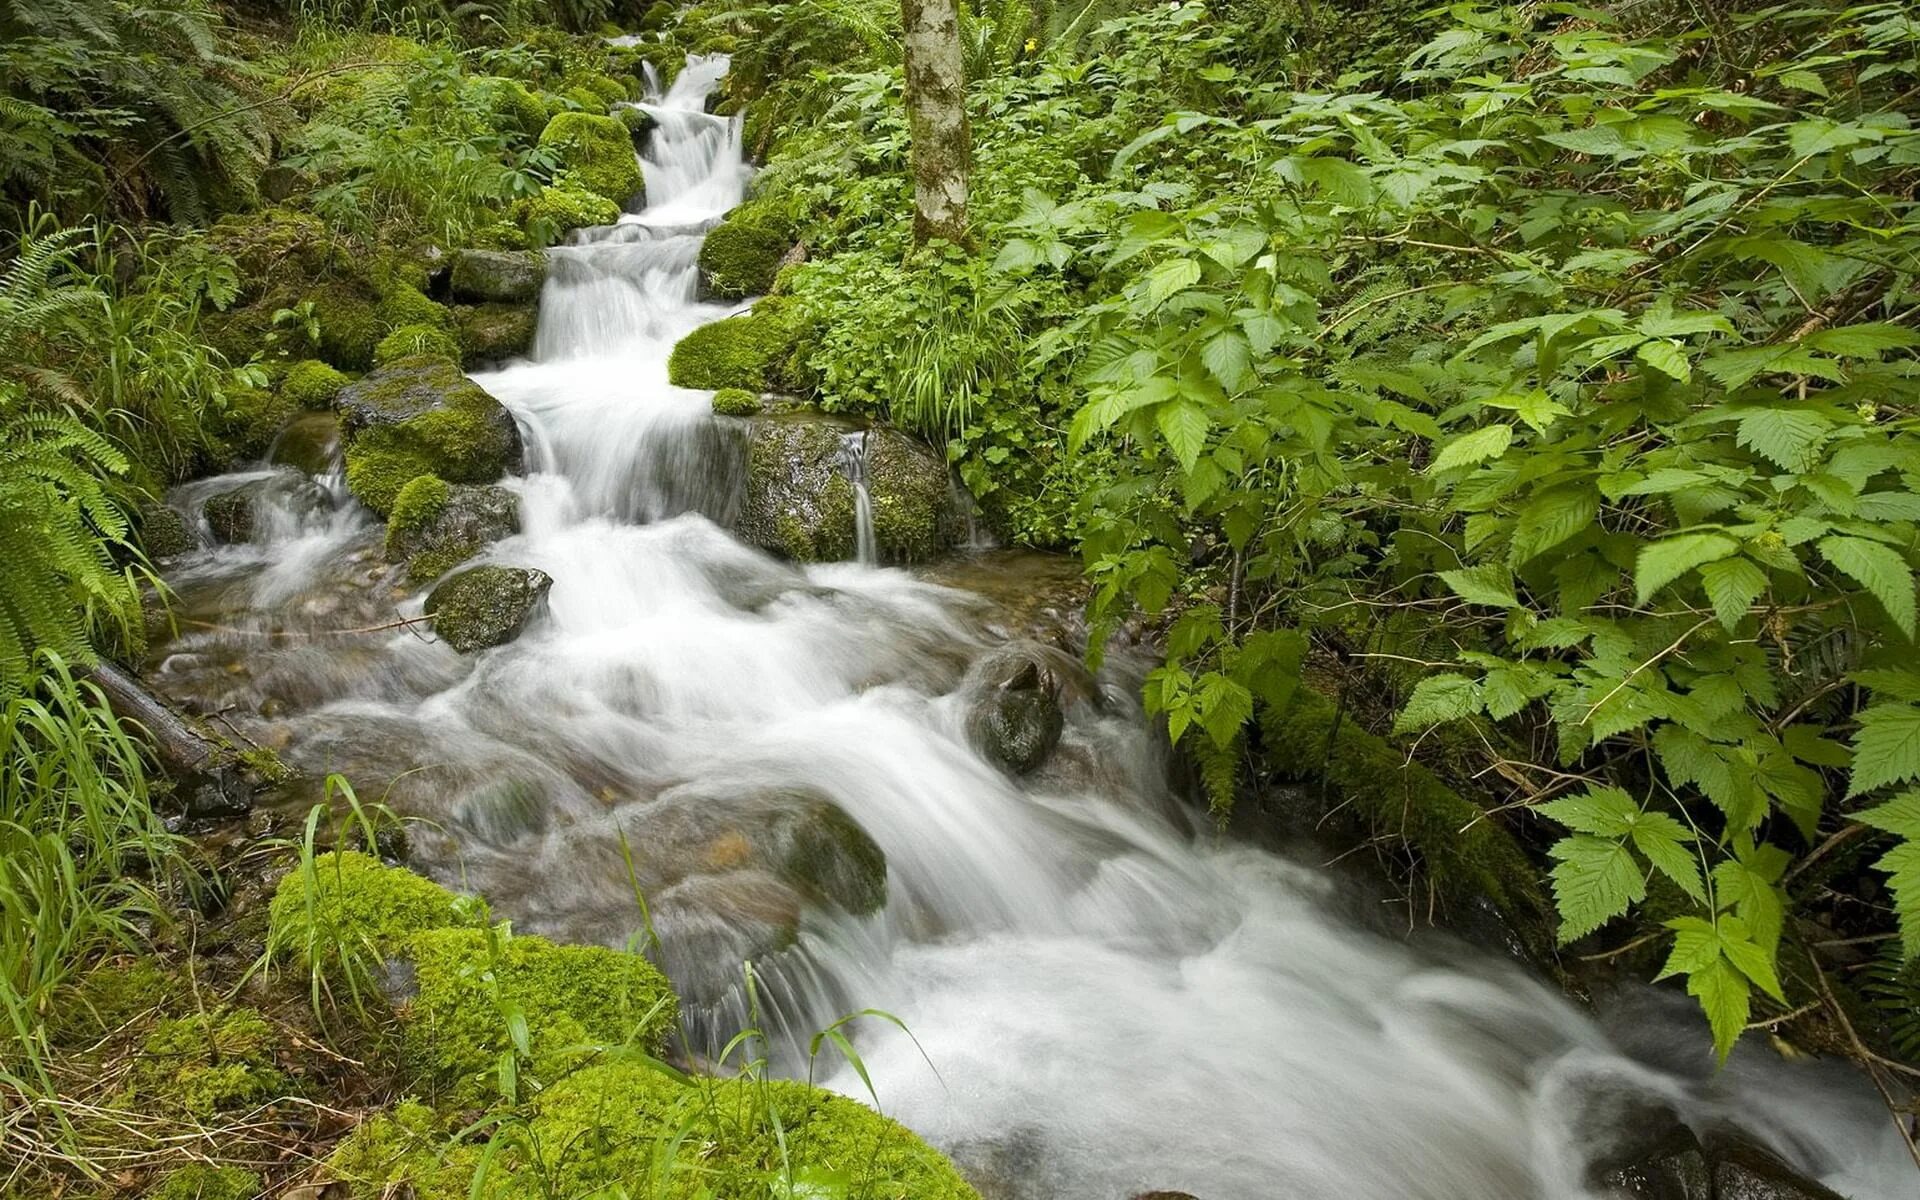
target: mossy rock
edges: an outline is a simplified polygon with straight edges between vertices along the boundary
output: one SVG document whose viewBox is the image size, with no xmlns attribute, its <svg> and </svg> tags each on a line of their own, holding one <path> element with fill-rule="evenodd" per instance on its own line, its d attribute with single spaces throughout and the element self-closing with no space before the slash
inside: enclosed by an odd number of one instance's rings
<svg viewBox="0 0 1920 1200">
<path fill-rule="evenodd" d="M 750 438 L 746 488 L 736 531 L 745 541 L 798 562 L 835 561 L 853 556 L 857 539 L 856 493 L 849 476 L 850 438 L 864 437 L 869 498 L 872 508 L 876 548 L 884 562 L 926 562 L 958 541 L 964 527 L 944 463 L 909 436 L 884 426 L 864 431 L 821 414 L 802 411 L 755 420 Z"/>
<path fill-rule="evenodd" d="M 395 1006 L 404 1030 L 406 1058 L 416 1077 L 446 1090 L 456 1101 L 485 1095 L 500 1053 L 511 1045 L 502 1012 L 505 1004 L 519 1009 L 529 1031 L 530 1063 L 537 1072 L 555 1076 L 581 1056 L 579 1047 L 595 1043 L 628 1046 L 659 1056 L 678 1023 L 678 1003 L 666 978 L 643 957 L 598 946 L 558 945 L 536 936 L 505 936 L 501 930 L 461 928 L 422 933 L 409 941 L 400 956 L 412 970 L 411 992 Z"/>
<path fill-rule="evenodd" d="M 499 645 L 515 639 L 542 602 L 552 583 L 551 577 L 536 569 L 482 564 L 441 581 L 428 596 L 424 612 L 434 617 L 434 629 L 442 640 L 463 655 Z"/>
<path fill-rule="evenodd" d="M 487 1200 L 533 1200 L 537 1197 L 627 1194 L 664 1200 L 729 1199 L 779 1194 L 809 1178 L 844 1179 L 847 1194 L 882 1200 L 979 1200 L 951 1163 L 906 1128 L 851 1099 L 793 1080 L 677 1078 L 630 1058 L 589 1065 L 552 1083 L 537 1096 L 522 1136 L 501 1135 L 490 1150 L 474 1144 L 447 1148 L 447 1134 L 425 1105 L 407 1104 L 364 1124 L 337 1149 L 328 1166 L 347 1189 L 347 1200 L 377 1200 L 404 1183 L 421 1200 L 465 1200 L 481 1155 L 491 1155 Z M 783 1166 L 791 1168 L 792 1178 L 782 1184 Z"/>
<path fill-rule="evenodd" d="M 743 388 L 723 388 L 716 391 L 712 400 L 712 411 L 719 416 L 747 417 L 758 414 L 762 407 L 760 395 Z"/>
<path fill-rule="evenodd" d="M 644 205 L 644 181 L 629 132 L 617 118 L 592 112 L 576 111 L 558 113 L 549 122 L 539 137 L 539 145 L 556 152 L 562 165 L 582 187 L 620 206 L 623 210 Z M 624 95 L 624 86 L 613 80 L 621 95 L 604 98 L 597 106 L 603 113 L 607 103 Z"/>
<path fill-rule="evenodd" d="M 201 515 L 214 541 L 230 545 L 247 544 L 270 530 L 264 518 L 267 511 L 275 510 L 299 516 L 316 512 L 327 504 L 326 494 L 308 475 L 294 468 L 280 468 L 267 477 L 255 479 L 207 497 L 202 504 Z"/>
<path fill-rule="evenodd" d="M 534 93 L 518 80 L 500 76 L 478 76 L 467 81 L 466 87 L 481 97 L 491 116 L 494 127 L 529 142 L 537 138 L 545 127 L 549 115 L 545 106 Z"/>
<path fill-rule="evenodd" d="M 417 476 L 431 474 L 453 483 L 488 483 L 522 466 L 521 439 L 513 417 L 497 400 L 461 372 L 458 364 L 444 357 L 420 356 L 394 361 L 342 390 L 336 399 L 346 437 L 347 484 L 360 501 L 382 516 L 389 514 L 401 488 Z"/>
<path fill-rule="evenodd" d="M 880 911 L 887 898 L 887 867 L 884 852 L 862 826 L 837 805 L 823 800 L 792 813 L 779 823 L 778 835 L 784 847 L 781 875 L 804 890 L 813 900 L 824 901 L 857 915 Z"/>
<path fill-rule="evenodd" d="M 392 954 L 418 933 L 468 924 L 476 919 L 468 903 L 430 880 L 402 868 L 386 866 L 367 854 L 351 850 L 324 853 L 285 875 L 269 904 L 268 950 L 275 959 L 303 969 L 317 966 L 335 980 L 344 975 L 340 947 L 381 957 Z"/>
<path fill-rule="evenodd" d="M 454 312 L 463 365 L 470 368 L 526 356 L 532 351 L 537 333 L 538 313 L 536 306 L 525 304 L 487 304 L 455 306 Z"/>
<path fill-rule="evenodd" d="M 702 293 L 708 298 L 732 301 L 771 291 L 777 273 L 794 240 L 784 221 L 762 205 L 750 204 L 741 206 L 707 234 L 701 246 L 698 262 Z"/>
<path fill-rule="evenodd" d="M 466 249 L 453 255 L 450 283 L 452 293 L 457 299 L 470 302 L 513 303 L 530 303 L 538 300 L 547 272 L 545 256 L 537 251 L 511 251 Z"/>
<path fill-rule="evenodd" d="M 1327 698 L 1302 685 L 1284 710 L 1265 710 L 1260 724 L 1262 757 L 1272 771 L 1308 784 L 1300 790 L 1298 824 L 1312 829 L 1337 812 L 1359 818 L 1355 835 L 1397 838 L 1419 854 L 1443 904 L 1467 905 L 1482 897 L 1491 903 L 1535 952 L 1552 946 L 1550 912 L 1538 884 L 1538 873 L 1522 847 L 1497 819 L 1383 738 L 1368 732 Z"/>
<path fill-rule="evenodd" d="M 134 1102 L 145 1110 L 181 1112 L 198 1119 L 267 1101 L 284 1090 L 289 1082 L 277 1067 L 274 1050 L 282 1035 L 253 1009 L 233 1008 L 198 1012 L 160 1021 L 142 1044 L 129 1083 Z"/>
<path fill-rule="evenodd" d="M 636 151 L 644 151 L 646 143 L 657 123 L 656 119 L 644 109 L 636 106 L 623 106 L 615 110 L 613 114 L 627 130 Z"/>
<path fill-rule="evenodd" d="M 145 1193 L 146 1200 L 252 1200 L 263 1193 L 262 1180 L 256 1173 L 237 1167 L 224 1167 L 195 1162 L 171 1171 L 155 1186 Z"/>
<path fill-rule="evenodd" d="M 563 173 L 561 177 L 532 197 L 515 202 L 514 216 L 531 241 L 548 244 L 579 228 L 608 225 L 617 222 L 621 214 L 620 205 L 581 186 L 570 176 Z"/>
<path fill-rule="evenodd" d="M 331 470 L 339 453 L 341 435 L 338 417 L 331 410 L 302 413 L 292 419 L 276 436 L 268 455 L 270 463 L 277 466 L 290 466 L 309 476 L 319 476 Z"/>
<path fill-rule="evenodd" d="M 388 523 L 385 546 L 388 561 L 406 564 L 409 581 L 417 585 L 427 583 L 480 553 L 489 544 L 517 532 L 519 526 L 518 499 L 512 492 L 497 486 L 450 485 L 432 475 L 418 477 L 402 489 Z"/>
<path fill-rule="evenodd" d="M 801 344 L 810 329 L 804 313 L 788 299 L 768 298 L 760 301 L 748 312 L 698 327 L 681 339 L 669 354 L 669 381 L 678 386 L 711 390 L 738 388 L 756 392 L 805 392 L 811 390 L 811 379 L 802 361 Z"/>
<path fill-rule="evenodd" d="M 448 307 L 428 297 L 422 288 L 412 281 L 395 281 L 384 292 L 375 312 L 383 326 L 390 330 L 420 326 L 441 330 L 451 330 L 453 326 L 453 315 Z"/>
<path fill-rule="evenodd" d="M 177 511 L 165 505 L 153 503 L 141 511 L 140 542 L 143 550 L 148 557 L 155 560 L 189 553 L 198 548 L 198 541 L 186 519 Z"/>
<path fill-rule="evenodd" d="M 440 357 L 457 362 L 461 355 L 461 348 L 454 334 L 446 329 L 431 325 L 418 324 L 397 328 L 382 338 L 375 351 L 374 360 L 376 366 L 384 366 L 402 359 L 424 355 Z"/>
<path fill-rule="evenodd" d="M 292 407 L 308 411 L 318 411 L 330 409 L 337 395 L 350 381 L 346 375 L 328 364 L 315 360 L 305 360 L 291 365 L 282 377 L 279 387 L 280 396 Z"/>
<path fill-rule="evenodd" d="M 282 391 L 278 393 L 261 388 L 237 387 L 223 391 L 221 406 L 210 413 L 209 429 L 227 449 L 233 462 L 242 463 L 256 461 L 264 456 L 279 431 L 298 411 L 295 402 Z"/>
</svg>

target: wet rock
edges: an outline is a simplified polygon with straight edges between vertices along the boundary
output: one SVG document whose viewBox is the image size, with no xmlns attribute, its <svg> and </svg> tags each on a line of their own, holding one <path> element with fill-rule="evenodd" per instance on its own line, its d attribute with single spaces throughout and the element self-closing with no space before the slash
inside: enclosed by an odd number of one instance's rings
<svg viewBox="0 0 1920 1200">
<path fill-rule="evenodd" d="M 857 915 L 878 911 L 885 904 L 887 891 L 887 867 L 884 853 L 867 832 L 836 804 L 822 800 L 789 815 L 777 835 L 785 842 L 781 875 L 815 898 L 825 900 Z"/>
<path fill-rule="evenodd" d="M 526 356 L 533 348 L 537 325 L 537 308 L 531 304 L 485 303 L 476 305 L 459 305 L 453 309 L 464 365 L 470 367 Z"/>
<path fill-rule="evenodd" d="M 247 816 L 252 810 L 255 790 L 239 767 L 225 766 L 182 779 L 180 793 L 184 801 L 185 816 L 192 820 L 227 820 Z"/>
<path fill-rule="evenodd" d="M 967 721 L 968 738 L 984 756 L 1009 773 L 1025 775 L 1041 767 L 1059 744 L 1065 726 L 1066 672 L 1073 666 L 1058 651 L 1030 642 L 1009 644 L 977 666 L 969 683 L 976 696 Z"/>
<path fill-rule="evenodd" d="M 1728 1135 L 1716 1135 L 1707 1141 L 1707 1155 L 1711 1163 L 1712 1200 L 1843 1200 L 1839 1195 L 1822 1185 L 1805 1177 L 1770 1152 L 1746 1139 Z"/>
<path fill-rule="evenodd" d="M 1616 1130 L 1612 1144 L 1598 1151 L 1591 1174 L 1596 1185 L 1637 1200 L 1842 1200 L 1835 1192 L 1812 1180 L 1763 1147 L 1734 1131 L 1718 1130 L 1701 1139 L 1666 1105 L 1641 1101 L 1636 1111 L 1624 1111 L 1628 1123 L 1602 1121 Z"/>
<path fill-rule="evenodd" d="M 331 411 L 304 413 L 290 421 L 278 434 L 268 452 L 268 460 L 275 465 L 290 466 L 307 475 L 321 475 L 330 469 L 339 450 L 341 436 L 338 418 Z"/>
<path fill-rule="evenodd" d="M 529 303 L 537 300 L 546 276 L 546 256 L 536 251 L 515 251 L 467 249 L 453 254 L 450 281 L 451 294 L 458 300 L 479 303 Z"/>
<path fill-rule="evenodd" d="M 272 513 L 278 511 L 293 519 L 318 510 L 326 505 L 326 494 L 304 474 L 296 469 L 284 468 L 267 478 L 254 480 L 208 497 L 202 504 L 202 515 L 215 541 L 222 544 L 246 544 L 265 532 Z"/>
<path fill-rule="evenodd" d="M 945 465 L 931 452 L 903 433 L 883 426 L 864 431 L 823 414 L 802 410 L 754 420 L 749 445 L 746 489 L 737 531 L 746 541 L 798 562 L 845 560 L 856 552 L 856 489 L 850 474 L 859 445 L 851 439 L 865 438 L 865 467 L 876 546 L 883 562 L 924 562 L 958 541 L 964 525 L 956 506 Z"/>
<path fill-rule="evenodd" d="M 455 363 L 437 356 L 404 358 L 369 374 L 341 391 L 336 401 L 347 440 L 346 461 L 348 486 L 365 505 L 384 516 L 390 513 L 401 489 L 417 476 L 433 474 L 450 483 L 489 484 L 505 473 L 522 469 L 521 437 L 512 415 L 500 402 L 466 376 Z"/>
<path fill-rule="evenodd" d="M 385 550 L 389 562 L 406 564 L 409 581 L 423 585 L 480 553 L 489 544 L 516 533 L 519 528 L 518 499 L 510 490 L 494 485 L 447 485 L 435 476 L 423 476 L 409 483 L 395 503 L 395 510 L 389 522 Z M 418 507 L 407 502 L 418 491 L 433 492 Z"/>
<path fill-rule="evenodd" d="M 1199 1200 L 1190 1193 L 1178 1191 L 1157 1190 L 1136 1194 L 1130 1200 Z"/>
<path fill-rule="evenodd" d="M 1664 1136 L 1626 1161 L 1597 1172 L 1601 1185 L 1638 1200 L 1712 1200 L 1709 1168 L 1702 1149 L 1691 1130 L 1669 1117 L 1671 1123 Z"/>
<path fill-rule="evenodd" d="M 427 597 L 425 612 L 435 617 L 434 627 L 441 639 L 463 655 L 506 643 L 517 637 L 543 600 L 553 581 L 543 572 L 529 568 L 485 565 L 469 569 L 441 582 Z"/>
<path fill-rule="evenodd" d="M 154 505 L 143 511 L 140 529 L 141 544 L 149 558 L 157 559 L 188 553 L 197 548 L 198 542 L 186 520 L 174 509 L 161 505 Z"/>
<path fill-rule="evenodd" d="M 762 203 L 749 203 L 733 210 L 702 242 L 698 262 L 702 298 L 735 301 L 768 292 L 794 243 L 790 224 L 774 208 Z"/>
</svg>

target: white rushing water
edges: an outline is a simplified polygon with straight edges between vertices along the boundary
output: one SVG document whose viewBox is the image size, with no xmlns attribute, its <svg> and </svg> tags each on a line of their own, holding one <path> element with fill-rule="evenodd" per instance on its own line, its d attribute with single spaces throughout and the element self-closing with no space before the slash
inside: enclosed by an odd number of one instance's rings
<svg viewBox="0 0 1920 1200">
<path fill-rule="evenodd" d="M 1513 964 L 1438 940 L 1413 945 L 1375 931 L 1347 891 L 1318 870 L 1190 828 L 1171 796 L 1125 669 L 1092 681 L 1056 649 L 1000 645 L 976 596 L 859 562 L 799 569 L 773 561 L 725 532 L 741 488 L 740 425 L 712 417 L 709 394 L 669 386 L 664 361 L 680 335 L 731 310 L 696 298 L 699 239 L 747 187 L 737 120 L 703 112 L 725 60 L 696 59 L 645 108 L 658 122 L 644 161 L 649 206 L 553 251 L 534 357 L 476 377 L 523 422 L 531 475 L 517 482 L 524 528 L 486 556 L 551 574 L 549 607 L 517 641 L 468 660 L 408 629 L 342 642 L 182 637 L 156 673 L 207 704 L 240 711 L 302 768 L 349 770 L 372 793 L 445 829 L 415 836 L 425 866 L 483 892 L 521 929 L 620 946 L 639 926 L 619 839 L 632 845 L 670 971 L 689 1001 L 691 1037 L 710 1045 L 743 1020 L 738 961 L 753 955 L 786 1070 L 805 1071 L 793 1046 L 846 1011 L 871 1005 L 900 1016 L 918 1042 L 872 1019 L 855 1027 L 883 1109 L 956 1154 L 992 1198 L 1118 1200 L 1159 1187 L 1213 1200 L 1578 1200 L 1594 1144 L 1629 1096 L 1668 1104 L 1700 1129 L 1730 1119 L 1856 1200 L 1913 1196 L 1914 1172 L 1873 1093 L 1842 1067 L 1788 1063 L 1749 1045 L 1716 1077 L 1684 999 L 1633 998 L 1604 1026 Z M 253 544 L 203 552 L 173 580 L 233 623 L 338 629 L 392 618 L 373 525 L 348 502 L 256 531 Z M 1016 779 L 985 760 L 967 736 L 967 713 L 1010 661 L 1041 662 L 1074 694 L 1060 751 L 1035 775 Z M 886 905 L 863 916 L 821 897 L 859 889 L 797 885 L 787 865 L 830 803 L 858 823 L 886 855 Z M 831 1086 L 863 1095 L 854 1073 L 825 1064 Z"/>
</svg>

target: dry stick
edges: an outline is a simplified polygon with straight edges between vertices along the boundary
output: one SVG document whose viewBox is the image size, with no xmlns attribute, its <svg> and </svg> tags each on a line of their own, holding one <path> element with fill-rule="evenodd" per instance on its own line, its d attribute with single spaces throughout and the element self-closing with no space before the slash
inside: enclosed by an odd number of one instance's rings
<svg viewBox="0 0 1920 1200">
<path fill-rule="evenodd" d="M 1883 1060 L 1864 1045 L 1843 1007 L 1839 1004 L 1815 955 L 1809 953 L 1808 958 L 1825 1002 L 1832 1011 L 1855 1053 L 1866 1067 L 1869 1077 L 1887 1105 L 1891 1117 L 1917 1168 L 1920 1168 L 1920 1149 L 1899 1105 L 1880 1073 L 1877 1065 Z"/>
<path fill-rule="evenodd" d="M 188 620 L 181 623 L 190 626 L 233 635 L 272 638 L 316 638 L 365 634 L 432 623 L 436 614 L 427 614 L 419 617 L 405 618 L 378 625 L 338 630 L 307 631 L 291 630 L 245 630 L 208 622 Z"/>
</svg>

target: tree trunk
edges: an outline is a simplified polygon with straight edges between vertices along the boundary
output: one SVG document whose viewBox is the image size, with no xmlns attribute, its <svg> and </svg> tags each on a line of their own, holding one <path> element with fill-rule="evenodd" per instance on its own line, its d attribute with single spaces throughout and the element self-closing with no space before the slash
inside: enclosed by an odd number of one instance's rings
<svg viewBox="0 0 1920 1200">
<path fill-rule="evenodd" d="M 965 108 L 965 74 L 960 42 L 956 0 L 902 0 L 905 72 L 905 99 L 909 120 L 915 201 L 914 235 L 917 243 L 939 238 L 957 244 L 970 244 L 968 225 L 968 176 L 971 155 L 970 134 Z"/>
</svg>

